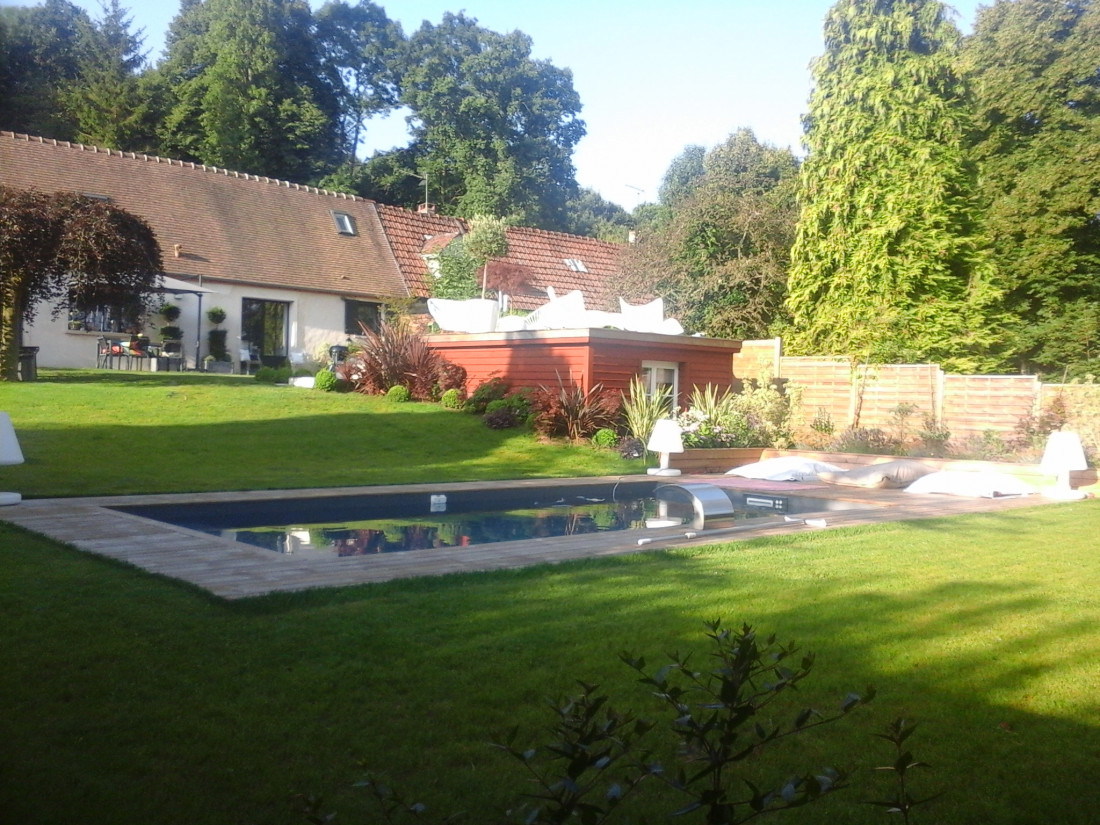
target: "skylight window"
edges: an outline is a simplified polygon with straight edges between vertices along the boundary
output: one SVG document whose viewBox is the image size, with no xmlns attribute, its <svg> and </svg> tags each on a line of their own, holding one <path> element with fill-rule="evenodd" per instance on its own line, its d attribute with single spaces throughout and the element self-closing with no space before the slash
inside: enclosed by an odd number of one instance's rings
<svg viewBox="0 0 1100 825">
<path fill-rule="evenodd" d="M 564 264 L 572 271 L 582 273 L 588 273 L 589 271 L 582 260 L 578 259 L 564 259 Z"/>
<path fill-rule="evenodd" d="M 344 235 L 357 235 L 356 223 L 352 216 L 344 212 L 332 211 L 331 213 L 338 232 Z"/>
</svg>

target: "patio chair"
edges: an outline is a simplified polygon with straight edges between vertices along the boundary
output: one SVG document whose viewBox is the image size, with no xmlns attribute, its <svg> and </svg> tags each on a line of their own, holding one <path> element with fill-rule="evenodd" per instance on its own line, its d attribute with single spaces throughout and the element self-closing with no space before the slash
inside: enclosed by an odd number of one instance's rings
<svg viewBox="0 0 1100 825">
<path fill-rule="evenodd" d="M 115 348 L 118 343 L 104 336 L 97 338 L 97 352 L 96 369 L 108 369 L 114 367 L 114 360 L 119 354 L 115 352 Z"/>
<path fill-rule="evenodd" d="M 167 340 L 162 343 L 161 350 L 162 355 L 166 360 L 166 364 L 168 371 L 183 371 L 183 360 L 182 341 L 176 340 Z"/>
<path fill-rule="evenodd" d="M 143 364 L 150 358 L 149 339 L 144 337 L 133 337 L 125 346 L 128 370 L 136 364 L 139 371 L 143 369 Z"/>
<path fill-rule="evenodd" d="M 258 368 L 261 364 L 260 356 L 257 350 L 251 347 L 246 346 L 239 348 L 240 374 L 247 375 L 251 375 L 253 368 Z"/>
</svg>

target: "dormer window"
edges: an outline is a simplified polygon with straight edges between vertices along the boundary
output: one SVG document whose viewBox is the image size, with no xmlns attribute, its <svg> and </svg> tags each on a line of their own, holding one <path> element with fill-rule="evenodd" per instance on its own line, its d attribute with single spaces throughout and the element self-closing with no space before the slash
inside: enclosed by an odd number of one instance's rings
<svg viewBox="0 0 1100 825">
<path fill-rule="evenodd" d="M 583 273 L 588 273 L 588 270 L 583 261 L 579 259 L 564 259 L 563 261 L 567 268 L 574 272 Z"/>
<path fill-rule="evenodd" d="M 353 217 L 346 212 L 332 211 L 331 213 L 338 232 L 344 235 L 348 235 L 352 236 L 357 235 L 357 231 L 355 221 Z"/>
</svg>

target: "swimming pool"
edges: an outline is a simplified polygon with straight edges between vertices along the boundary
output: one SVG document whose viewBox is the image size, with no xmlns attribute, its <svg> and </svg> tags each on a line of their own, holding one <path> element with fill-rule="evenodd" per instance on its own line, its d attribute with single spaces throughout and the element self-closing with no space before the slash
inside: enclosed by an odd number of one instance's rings
<svg viewBox="0 0 1100 825">
<path fill-rule="evenodd" d="M 668 527 L 681 524 L 698 529 L 704 526 L 701 514 L 693 508 L 690 496 L 662 482 L 649 479 L 539 488 L 523 487 L 503 490 L 365 494 L 251 502 L 227 502 L 119 507 L 123 511 L 283 554 L 346 557 L 410 551 L 437 551 L 502 542 Z M 706 521 L 706 527 L 726 527 L 753 521 L 781 520 L 786 515 L 859 507 L 858 503 L 793 495 L 724 489 L 731 506 L 718 518 Z"/>
</svg>

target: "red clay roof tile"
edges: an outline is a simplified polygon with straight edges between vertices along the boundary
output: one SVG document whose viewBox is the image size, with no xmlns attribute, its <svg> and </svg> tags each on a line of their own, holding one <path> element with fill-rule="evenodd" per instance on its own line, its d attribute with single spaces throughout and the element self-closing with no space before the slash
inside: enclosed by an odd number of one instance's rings
<svg viewBox="0 0 1100 825">
<path fill-rule="evenodd" d="M 0 131 L 0 184 L 44 191 L 70 191 L 108 196 L 113 203 L 145 219 L 155 232 L 162 249 L 166 274 L 178 277 L 223 280 L 368 298 L 409 295 L 403 276 L 391 254 L 373 201 L 263 177 L 158 157 L 134 154 Z M 331 212 L 345 212 L 355 221 L 357 235 L 340 234 Z M 172 253 L 176 244 L 180 246 L 179 258 Z"/>
</svg>

